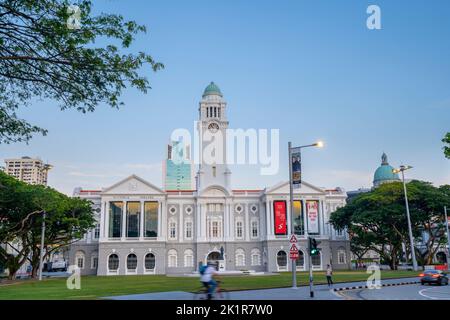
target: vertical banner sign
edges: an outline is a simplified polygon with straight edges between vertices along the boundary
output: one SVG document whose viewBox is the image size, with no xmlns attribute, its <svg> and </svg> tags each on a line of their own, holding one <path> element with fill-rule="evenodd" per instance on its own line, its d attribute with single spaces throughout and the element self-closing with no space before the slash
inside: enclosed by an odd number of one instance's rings
<svg viewBox="0 0 450 320">
<path fill-rule="evenodd" d="M 300 188 L 301 182 L 301 155 L 300 148 L 292 148 L 291 151 L 292 174 L 291 180 L 292 179 L 293 188 Z"/>
<path fill-rule="evenodd" d="M 306 201 L 307 216 L 308 226 L 308 233 L 319 233 L 319 216 L 318 205 L 318 201 Z"/>
<path fill-rule="evenodd" d="M 275 226 L 274 224 L 275 231 L 275 235 L 286 235 L 287 233 L 287 226 L 286 221 L 287 217 L 286 208 L 286 201 L 274 201 L 274 216 Z"/>
</svg>

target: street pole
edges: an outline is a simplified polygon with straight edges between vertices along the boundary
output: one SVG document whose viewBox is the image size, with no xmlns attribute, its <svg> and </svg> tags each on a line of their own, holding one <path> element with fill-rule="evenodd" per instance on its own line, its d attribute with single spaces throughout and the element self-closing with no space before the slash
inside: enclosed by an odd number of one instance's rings
<svg viewBox="0 0 450 320">
<path fill-rule="evenodd" d="M 42 279 L 43 265 L 44 247 L 45 228 L 46 227 L 45 224 L 46 213 L 44 210 L 43 215 L 42 225 L 41 236 L 41 240 L 40 255 L 39 274 L 39 281 L 43 280 Z"/>
<path fill-rule="evenodd" d="M 310 243 L 311 245 L 311 241 L 309 237 L 308 238 L 308 249 L 309 255 L 308 253 L 309 259 L 309 278 L 310 296 L 312 298 L 314 298 L 313 279 L 312 264 L 311 248 Z"/>
<path fill-rule="evenodd" d="M 411 253 L 413 265 L 413 270 L 416 271 L 418 270 L 417 262 L 415 253 L 413 236 L 411 222 L 409 208 L 408 200 L 407 196 L 407 192 L 404 174 L 404 170 L 401 170 L 404 190 L 406 209 L 408 226 L 410 242 L 411 249 Z"/>
<path fill-rule="evenodd" d="M 445 205 L 444 207 L 445 221 L 447 237 L 448 242 L 447 259 L 447 268 L 450 272 L 450 265 L 449 261 L 450 251 L 450 236 L 448 223 L 447 208 Z"/>
<path fill-rule="evenodd" d="M 294 229 L 293 208 L 293 187 L 292 174 L 293 170 L 292 165 L 292 158 L 291 160 L 292 153 L 291 151 L 292 147 L 291 142 L 288 143 L 289 169 L 289 175 L 290 197 L 290 206 L 291 234 L 293 235 L 295 231 Z M 296 260 L 291 259 L 292 275 L 292 289 L 297 289 L 296 270 Z"/>
</svg>

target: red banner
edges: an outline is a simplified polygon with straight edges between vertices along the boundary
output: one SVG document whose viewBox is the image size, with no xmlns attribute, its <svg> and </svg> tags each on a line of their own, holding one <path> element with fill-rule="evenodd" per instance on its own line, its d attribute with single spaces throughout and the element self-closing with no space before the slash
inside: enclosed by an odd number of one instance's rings
<svg viewBox="0 0 450 320">
<path fill-rule="evenodd" d="M 286 201 L 274 201 L 274 208 L 275 228 L 275 235 L 286 235 L 287 233 L 287 226 L 286 221 L 287 217 L 286 210 Z"/>
</svg>

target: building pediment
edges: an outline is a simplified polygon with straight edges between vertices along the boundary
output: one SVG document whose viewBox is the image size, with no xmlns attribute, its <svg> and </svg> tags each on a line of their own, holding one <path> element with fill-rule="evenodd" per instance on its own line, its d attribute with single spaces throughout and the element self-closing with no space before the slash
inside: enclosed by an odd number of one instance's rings
<svg viewBox="0 0 450 320">
<path fill-rule="evenodd" d="M 315 186 L 304 181 L 303 181 L 300 187 L 301 188 L 294 188 L 294 194 L 315 195 L 325 195 L 326 191 L 321 188 Z M 289 195 L 290 190 L 289 186 L 289 182 L 282 182 L 270 188 L 266 189 L 265 194 L 267 195 L 284 194 Z"/>
<path fill-rule="evenodd" d="M 132 175 L 123 180 L 122 180 L 115 184 L 103 190 L 102 195 L 114 194 L 158 194 L 165 194 L 165 192 L 159 188 L 147 181 L 135 175 Z"/>
<path fill-rule="evenodd" d="M 229 196 L 229 192 L 224 188 L 220 186 L 210 186 L 199 192 L 199 196 L 202 197 L 216 197 L 214 198 L 221 197 L 227 197 Z"/>
</svg>

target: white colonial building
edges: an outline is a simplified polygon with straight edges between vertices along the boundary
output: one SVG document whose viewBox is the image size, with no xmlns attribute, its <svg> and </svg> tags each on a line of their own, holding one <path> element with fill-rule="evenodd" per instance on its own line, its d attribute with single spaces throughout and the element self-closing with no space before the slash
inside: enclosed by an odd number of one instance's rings
<svg viewBox="0 0 450 320">
<path fill-rule="evenodd" d="M 201 162 L 196 175 L 197 190 L 173 191 L 163 190 L 138 176 L 133 175 L 107 188 L 100 190 L 90 190 L 76 189 L 74 196 L 91 199 L 98 222 L 97 227 L 69 248 L 69 263 L 78 265 L 84 274 L 111 275 L 155 274 L 189 274 L 197 271 L 199 263 L 216 262 L 221 271 L 263 271 L 274 272 L 290 270 L 289 255 L 289 235 L 291 228 L 291 213 L 294 217 L 295 232 L 299 237 L 299 251 L 300 257 L 297 261 L 297 270 L 306 270 L 308 265 L 307 236 L 312 235 L 320 242 L 321 254 L 313 258 L 312 264 L 314 269 L 321 270 L 331 263 L 334 269 L 348 269 L 350 265 L 349 241 L 346 232 L 335 231 L 328 222 L 330 214 L 339 207 L 345 205 L 347 195 L 341 188 L 326 190 L 305 182 L 294 193 L 294 208 L 292 214 L 289 207 L 289 183 L 285 182 L 262 190 L 231 190 L 231 172 L 226 164 L 221 164 Z M 205 90 L 199 108 L 199 129 L 213 135 L 225 132 L 228 125 L 226 114 L 226 104 L 218 87 L 212 82 Z M 226 160 L 226 149 L 223 155 Z"/>
</svg>

